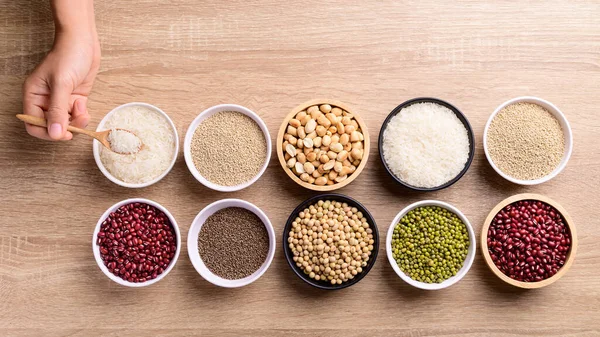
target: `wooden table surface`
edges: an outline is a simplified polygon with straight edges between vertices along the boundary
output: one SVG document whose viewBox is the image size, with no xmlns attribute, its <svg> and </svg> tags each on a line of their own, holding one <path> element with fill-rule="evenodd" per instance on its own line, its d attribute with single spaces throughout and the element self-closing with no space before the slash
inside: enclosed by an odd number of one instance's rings
<svg viewBox="0 0 600 337">
<path fill-rule="evenodd" d="M 361 201 L 375 216 L 383 241 L 394 214 L 411 202 L 434 198 L 453 204 L 467 214 L 478 236 L 484 219 L 494 205 L 512 194 L 527 192 L 544 194 L 558 201 L 569 211 L 579 230 L 579 248 L 575 263 L 562 280 L 542 290 L 522 291 L 503 284 L 488 269 L 479 253 L 465 279 L 448 289 L 433 292 L 414 290 L 394 275 L 381 244 L 377 264 L 359 284 L 339 292 L 326 292 L 311 288 L 295 276 L 284 259 L 280 241 L 271 267 L 256 283 L 241 289 L 220 289 L 204 281 L 191 266 L 185 245 L 174 269 L 163 281 L 142 290 L 118 286 L 101 273 L 92 255 L 91 236 L 98 218 L 111 205 L 128 197 L 145 197 L 162 203 L 175 215 L 185 240 L 191 220 L 205 205 L 223 198 L 241 198 L 260 206 L 272 220 L 279 240 L 285 220 L 297 204 L 314 193 L 293 184 L 279 166 L 274 152 L 266 174 L 250 188 L 234 193 L 218 193 L 201 186 L 186 169 L 181 150 L 175 168 L 158 184 L 141 190 L 121 188 L 103 177 L 92 158 L 91 140 L 80 136 L 68 143 L 50 143 L 30 138 L 14 115 L 21 112 L 21 83 L 53 43 L 53 24 L 46 0 L 18 1 L 0 0 L 0 335 L 19 336 L 44 335 L 119 336 L 125 334 L 205 335 L 368 336 L 482 336 L 487 335 L 600 336 L 600 225 L 598 221 L 600 150 L 600 4 L 596 1 L 373 1 L 369 2 L 329 1 L 286 2 L 282 1 L 96 1 L 96 15 L 103 56 L 89 108 L 93 115 L 89 128 L 94 128 L 106 112 L 125 102 L 142 101 L 157 105 L 174 119 L 181 141 L 189 123 L 204 109 L 219 103 L 238 103 L 255 111 L 265 120 L 273 140 L 284 115 L 301 102 L 322 96 L 343 100 L 361 114 L 370 129 L 372 154 L 360 178 L 340 191 Z M 476 135 L 476 158 L 466 175 L 452 187 L 435 193 L 413 193 L 400 188 L 386 175 L 379 160 L 376 141 L 382 121 L 397 104 L 417 96 L 435 96 L 453 103 L 468 116 Z M 540 186 L 522 187 L 506 182 L 491 169 L 483 154 L 482 133 L 487 118 L 501 102 L 520 95 L 535 95 L 555 103 L 567 115 L 574 133 L 574 151 L 568 166 L 558 177 Z"/>
</svg>

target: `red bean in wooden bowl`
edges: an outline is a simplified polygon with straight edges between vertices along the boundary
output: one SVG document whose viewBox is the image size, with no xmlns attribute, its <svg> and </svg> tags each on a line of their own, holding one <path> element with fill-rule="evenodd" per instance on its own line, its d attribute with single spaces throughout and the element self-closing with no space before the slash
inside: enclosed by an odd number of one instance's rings
<svg viewBox="0 0 600 337">
<path fill-rule="evenodd" d="M 556 281 L 566 273 L 573 261 L 577 246 L 577 239 L 575 227 L 571 219 L 564 209 L 556 202 L 544 196 L 535 194 L 519 194 L 506 199 L 499 203 L 489 214 L 484 225 L 481 238 L 483 255 L 490 269 L 502 280 L 514 286 L 529 289 L 544 287 Z"/>
</svg>

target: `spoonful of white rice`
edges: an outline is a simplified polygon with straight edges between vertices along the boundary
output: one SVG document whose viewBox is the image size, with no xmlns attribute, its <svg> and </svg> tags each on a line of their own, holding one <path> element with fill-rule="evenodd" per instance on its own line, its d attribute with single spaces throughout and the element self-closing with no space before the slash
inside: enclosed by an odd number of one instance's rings
<svg viewBox="0 0 600 337">
<path fill-rule="evenodd" d="M 67 130 L 71 132 L 87 135 L 94 138 L 107 148 L 116 153 L 127 155 L 135 154 L 141 150 L 143 144 L 139 138 L 132 132 L 128 130 L 116 128 L 98 132 L 82 129 L 68 125 Z M 16 117 L 21 120 L 29 124 L 42 127 L 46 127 L 46 119 L 34 116 L 21 114 L 17 114 Z"/>
</svg>

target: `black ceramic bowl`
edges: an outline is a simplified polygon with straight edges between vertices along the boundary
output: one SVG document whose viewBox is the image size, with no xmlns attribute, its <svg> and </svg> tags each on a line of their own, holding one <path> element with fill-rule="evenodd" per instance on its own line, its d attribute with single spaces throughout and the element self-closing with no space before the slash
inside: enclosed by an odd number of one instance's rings
<svg viewBox="0 0 600 337">
<path fill-rule="evenodd" d="M 388 174 L 397 182 L 407 188 L 417 191 L 435 191 L 443 189 L 450 186 L 459 180 L 467 171 L 473 160 L 475 152 L 475 144 L 474 133 L 468 120 L 464 114 L 453 105 L 445 101 L 436 98 L 424 97 L 409 100 L 397 106 L 386 118 L 381 127 L 378 140 L 378 149 L 380 158 Z M 446 107 L 452 111 L 462 123 L 467 131 L 469 139 L 469 155 L 464 167 L 458 175 L 449 181 L 439 186 L 428 188 L 413 186 L 403 181 L 392 172 L 385 161 L 382 148 L 383 140 L 383 135 L 390 119 L 397 115 L 402 109 L 416 103 L 436 103 Z"/>
<path fill-rule="evenodd" d="M 379 246 L 379 233 L 374 219 L 367 209 L 357 201 L 347 196 L 334 193 L 327 193 L 314 196 L 306 200 L 296 207 L 287 220 L 283 233 L 283 248 L 286 259 L 290 267 L 299 278 L 311 285 L 318 288 L 328 290 L 336 290 L 345 288 L 353 285 L 357 283 L 367 275 L 375 263 L 378 254 Z M 311 279 L 303 270 L 297 267 L 293 259 L 293 254 L 289 246 L 288 241 L 289 232 L 293 222 L 300 212 L 311 205 L 316 203 L 320 200 L 330 200 L 347 203 L 350 207 L 356 207 L 363 215 L 367 220 L 373 230 L 374 246 L 372 253 L 367 265 L 360 274 L 356 275 L 354 279 L 343 283 L 339 285 L 333 285 L 328 282 Z"/>
</svg>

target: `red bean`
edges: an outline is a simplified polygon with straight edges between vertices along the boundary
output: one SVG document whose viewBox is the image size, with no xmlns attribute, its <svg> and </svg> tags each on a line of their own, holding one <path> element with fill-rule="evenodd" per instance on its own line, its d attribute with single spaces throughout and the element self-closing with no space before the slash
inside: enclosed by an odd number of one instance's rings
<svg viewBox="0 0 600 337">
<path fill-rule="evenodd" d="M 564 264 L 570 248 L 570 233 L 560 213 L 550 205 L 539 201 L 520 201 L 504 207 L 493 219 L 488 230 L 487 245 L 493 262 L 504 274 L 516 280 L 527 282 L 537 282 L 555 275 Z"/>
<path fill-rule="evenodd" d="M 101 229 L 98 234 L 97 244 L 99 245 L 101 257 L 109 271 L 125 280 L 136 283 L 143 282 L 156 278 L 167 268 L 171 261 L 177 248 L 174 240 L 175 234 L 170 222 L 164 213 L 150 205 L 139 203 L 133 203 L 121 207 L 110 215 L 101 225 Z M 154 271 L 153 273 L 143 272 L 145 270 Z M 151 245 L 153 249 L 145 249 Z"/>
</svg>

